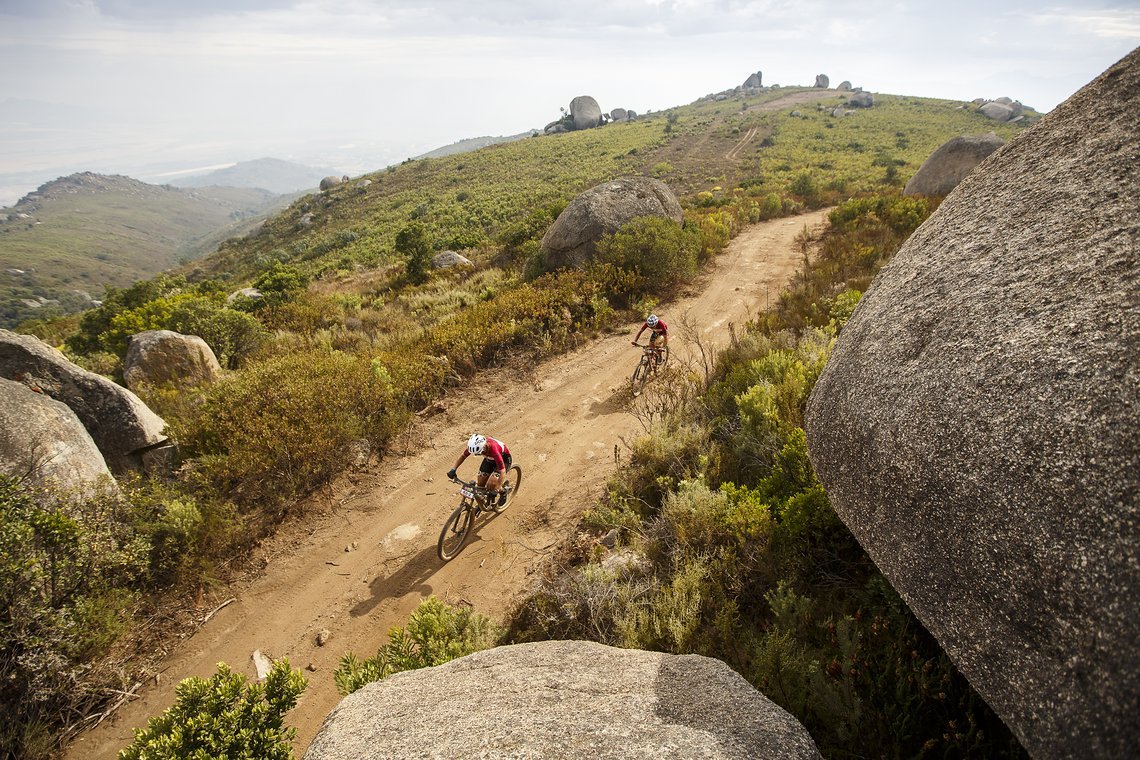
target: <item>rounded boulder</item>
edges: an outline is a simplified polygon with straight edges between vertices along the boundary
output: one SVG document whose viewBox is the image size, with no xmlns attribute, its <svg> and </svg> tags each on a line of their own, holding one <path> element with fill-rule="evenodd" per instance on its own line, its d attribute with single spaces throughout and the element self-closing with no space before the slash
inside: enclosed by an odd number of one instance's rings
<svg viewBox="0 0 1140 760">
<path fill-rule="evenodd" d="M 612 234 L 635 218 L 643 216 L 659 216 L 673 219 L 679 223 L 683 221 L 682 209 L 673 192 L 661 180 L 645 177 L 623 177 L 594 187 L 578 195 L 557 218 L 542 240 L 542 248 L 549 268 L 579 267 L 591 260 L 596 252 L 596 243 L 604 234 Z"/>
<path fill-rule="evenodd" d="M 303 760 L 343 760 L 380 757 L 521 758 L 616 760 L 620 758 L 704 758 L 715 760 L 762 758 L 812 759 L 821 757 L 811 737 L 799 722 L 720 661 L 696 655 L 676 655 L 614 648 L 590 642 L 557 641 L 497 647 L 434 667 L 398 673 L 368 685 L 346 697 L 327 718 L 305 754 Z"/>
<path fill-rule="evenodd" d="M 213 382 L 221 373 L 221 367 L 213 351 L 201 337 L 165 330 L 150 330 L 131 336 L 124 362 L 124 380 L 129 388 L 136 391 L 142 386 L 158 386 L 193 387 Z"/>
<path fill-rule="evenodd" d="M 916 173 L 907 183 L 904 189 L 904 195 L 918 194 L 936 196 L 945 196 L 951 191 L 984 160 L 1004 144 L 1003 140 L 992 132 L 985 135 L 956 137 L 944 143 L 929 156 Z"/>
</svg>

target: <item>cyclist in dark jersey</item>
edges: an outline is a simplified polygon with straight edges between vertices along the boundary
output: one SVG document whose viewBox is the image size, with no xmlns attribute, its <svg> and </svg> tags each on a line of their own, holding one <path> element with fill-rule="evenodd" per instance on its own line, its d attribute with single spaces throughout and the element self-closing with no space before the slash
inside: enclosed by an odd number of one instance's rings
<svg viewBox="0 0 1140 760">
<path fill-rule="evenodd" d="M 654 314 L 650 314 L 633 340 L 631 344 L 636 345 L 638 340 L 647 328 L 651 332 L 649 345 L 657 349 L 664 349 L 668 343 L 668 327 L 664 321 Z M 658 360 L 661 362 L 660 351 L 657 352 Z"/>
<path fill-rule="evenodd" d="M 492 503 L 497 498 L 501 507 L 507 495 L 500 487 L 512 463 L 511 455 L 506 445 L 496 439 L 475 433 L 469 439 L 466 447 L 461 453 L 453 468 L 448 473 L 448 478 L 456 479 L 459 466 L 471 455 L 482 455 L 483 459 L 476 482 L 479 487 L 485 487 L 489 490 L 488 503 Z"/>
</svg>

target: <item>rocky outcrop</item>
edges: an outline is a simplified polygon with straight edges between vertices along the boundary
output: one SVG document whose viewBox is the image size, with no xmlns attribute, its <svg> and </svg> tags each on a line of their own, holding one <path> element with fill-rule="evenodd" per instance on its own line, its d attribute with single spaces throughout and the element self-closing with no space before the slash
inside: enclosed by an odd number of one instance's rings
<svg viewBox="0 0 1140 760">
<path fill-rule="evenodd" d="M 453 251 L 443 251 L 433 256 L 431 264 L 434 269 L 446 269 L 458 266 L 473 266 L 471 260 Z"/>
<path fill-rule="evenodd" d="M 921 194 L 935 196 L 945 196 L 959 184 L 978 164 L 1003 145 L 1005 141 L 991 132 L 985 135 L 973 136 L 961 136 L 950 139 L 931 154 L 905 186 L 904 195 Z"/>
<path fill-rule="evenodd" d="M 97 374 L 84 370 L 70 362 L 58 351 L 34 337 L 0 330 L 0 377 L 21 382 L 25 385 L 67 405 L 75 413 L 95 442 L 111 470 L 117 474 L 140 467 L 142 452 L 165 441 L 163 433 L 166 423 L 130 391 Z"/>
<path fill-rule="evenodd" d="M 829 77 L 824 74 L 818 74 L 815 79 L 814 86 L 816 88 L 820 88 L 827 89 L 829 86 Z"/>
<path fill-rule="evenodd" d="M 874 104 L 874 99 L 872 93 L 862 90 L 855 90 L 847 98 L 847 104 L 852 107 L 857 108 L 871 108 Z"/>
<path fill-rule="evenodd" d="M 590 96 L 578 96 L 571 101 L 569 109 L 574 130 L 581 130 L 596 127 L 602 123 L 602 112 L 596 100 Z"/>
<path fill-rule="evenodd" d="M 853 89 L 852 84 L 849 80 L 844 80 L 838 85 L 836 89 L 840 91 L 850 91 Z"/>
<path fill-rule="evenodd" d="M 596 243 L 603 234 L 612 233 L 636 217 L 653 215 L 671 218 L 679 222 L 683 219 L 682 210 L 673 192 L 661 181 L 645 177 L 625 177 L 601 184 L 578 195 L 559 216 L 544 236 L 541 245 L 549 266 L 553 268 L 581 266 L 594 256 Z"/>
<path fill-rule="evenodd" d="M 33 485 L 54 488 L 82 497 L 94 496 L 108 489 L 116 490 L 114 481 L 99 450 L 83 425 L 69 407 L 15 381 L 0 379 L 0 473 L 20 478 Z"/>
<path fill-rule="evenodd" d="M 629 112 L 623 108 L 615 108 L 610 113 L 611 120 L 615 122 L 625 121 L 629 119 Z"/>
<path fill-rule="evenodd" d="M 221 367 L 212 349 L 200 336 L 186 335 L 167 330 L 150 330 L 131 336 L 124 362 L 123 377 L 129 389 L 136 391 L 143 386 L 170 386 L 182 388 L 199 386 L 213 382 L 221 373 Z"/>
<path fill-rule="evenodd" d="M 1137 755 L 1136 705 L 1140 704 L 1140 414 L 1136 395 L 1140 382 L 1140 134 L 1134 117 L 1140 104 L 1140 48 L 991 156 L 956 188 L 875 280 L 843 332 L 810 399 L 806 423 L 811 460 L 839 514 L 952 659 L 1035 758 L 1117 758 Z"/>
<path fill-rule="evenodd" d="M 342 177 L 330 175 L 323 178 L 319 184 L 319 188 L 321 191 L 325 191 L 342 184 L 343 180 Z"/>
<path fill-rule="evenodd" d="M 750 74 L 741 87 L 748 88 L 758 88 L 762 87 L 762 71 L 757 71 L 757 72 Z"/>
<path fill-rule="evenodd" d="M 240 289 L 229 294 L 226 299 L 227 306 L 231 305 L 240 298 L 251 299 L 260 299 L 264 296 L 259 289 L 252 287 L 248 287 Z"/>
<path fill-rule="evenodd" d="M 598 760 L 637 758 L 820 758 L 819 752 L 805 729 L 790 715 L 761 694 L 722 662 L 697 655 L 682 656 L 614 648 L 589 642 L 557 641 L 507 646 L 481 652 L 432 668 L 398 673 L 347 696 L 328 717 L 304 755 L 304 760 L 342 760 L 389 757 L 593 759 Z"/>
</svg>

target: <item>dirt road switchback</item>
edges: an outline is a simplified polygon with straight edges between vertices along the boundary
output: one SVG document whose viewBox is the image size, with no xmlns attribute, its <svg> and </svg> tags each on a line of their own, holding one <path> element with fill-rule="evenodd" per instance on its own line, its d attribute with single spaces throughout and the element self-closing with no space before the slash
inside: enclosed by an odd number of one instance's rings
<svg viewBox="0 0 1140 760">
<path fill-rule="evenodd" d="M 447 401 L 447 411 L 417 425 L 405 456 L 389 456 L 371 471 L 344 479 L 327 501 L 258 550 L 266 564 L 262 575 L 238 588 L 216 592 L 216 601 L 237 597 L 170 653 L 159 675 L 101 725 L 76 739 L 67 755 L 74 760 L 110 760 L 132 740 L 132 730 L 172 705 L 176 683 L 189 676 L 210 677 L 219 661 L 255 678 L 252 654 L 255 650 L 306 669 L 309 685 L 288 721 L 299 730 L 295 747 L 299 757 L 339 698 L 331 675 L 347 650 L 363 658 L 374 655 L 392 626 L 403 625 L 422 600 L 432 593 L 450 604 L 465 604 L 494 619 L 501 619 L 515 597 L 529 586 L 528 578 L 572 527 L 616 467 L 615 454 L 626 455 L 624 442 L 642 432 L 638 419 L 627 410 L 628 378 L 640 355 L 629 343 L 639 324 L 529 369 L 485 373 Z M 685 322 L 711 346 L 727 343 L 730 328 L 763 311 L 768 298 L 773 302 L 802 259 L 794 238 L 804 229 L 822 226 L 826 210 L 754 225 L 742 232 L 718 258 L 712 271 L 693 285 L 694 294 L 662 307 L 659 314 L 669 324 L 674 360 L 683 361 L 694 348 L 677 329 Z M 445 565 L 436 557 L 436 539 L 459 498 L 445 475 L 474 430 L 504 440 L 524 472 L 523 487 L 507 512 L 479 522 L 460 556 Z M 459 475 L 473 478 L 479 460 L 466 461 Z M 330 634 L 324 647 L 315 642 L 322 630 Z"/>
</svg>

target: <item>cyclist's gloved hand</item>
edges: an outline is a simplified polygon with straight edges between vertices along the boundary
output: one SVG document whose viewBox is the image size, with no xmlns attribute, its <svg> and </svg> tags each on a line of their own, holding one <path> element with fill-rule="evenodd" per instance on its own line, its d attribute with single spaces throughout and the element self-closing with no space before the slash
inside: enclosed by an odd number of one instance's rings
<svg viewBox="0 0 1140 760">
<path fill-rule="evenodd" d="M 447 475 L 448 475 L 449 479 L 456 479 L 457 475 L 457 471 L 454 467 L 448 471 Z"/>
</svg>

